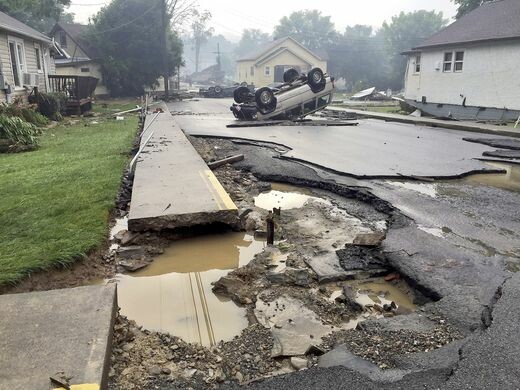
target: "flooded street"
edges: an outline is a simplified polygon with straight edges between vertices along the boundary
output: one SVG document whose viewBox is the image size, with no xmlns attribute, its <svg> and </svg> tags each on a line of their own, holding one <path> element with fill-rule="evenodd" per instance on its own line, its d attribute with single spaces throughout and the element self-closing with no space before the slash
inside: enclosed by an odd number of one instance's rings
<svg viewBox="0 0 520 390">
<path fill-rule="evenodd" d="M 258 253 L 263 250 L 265 243 L 243 233 L 226 233 L 202 237 L 190 238 L 175 242 L 149 266 L 132 274 L 117 274 L 118 288 L 118 300 L 122 314 L 135 321 L 146 329 L 164 332 L 180 337 L 189 342 L 195 342 L 207 346 L 213 345 L 220 340 L 230 340 L 249 324 L 245 316 L 245 309 L 239 307 L 230 300 L 217 296 L 211 291 L 212 283 L 232 270 L 245 265 Z"/>
</svg>

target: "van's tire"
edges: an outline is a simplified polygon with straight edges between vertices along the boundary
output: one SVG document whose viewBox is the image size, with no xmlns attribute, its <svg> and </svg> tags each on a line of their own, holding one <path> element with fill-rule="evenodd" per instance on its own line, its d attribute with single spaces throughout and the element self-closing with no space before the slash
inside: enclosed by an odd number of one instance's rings
<svg viewBox="0 0 520 390">
<path fill-rule="evenodd" d="M 248 101 L 249 100 L 250 92 L 249 88 L 246 86 L 240 86 L 234 90 L 233 95 L 235 102 L 241 104 L 239 103 L 244 103 Z"/>
<path fill-rule="evenodd" d="M 265 113 L 272 111 L 276 108 L 277 100 L 273 91 L 267 87 L 263 87 L 258 89 L 255 93 L 255 100 L 258 108 Z"/>
<path fill-rule="evenodd" d="M 286 83 L 291 83 L 298 79 L 300 75 L 299 76 L 299 72 L 295 69 L 293 68 L 289 68 L 291 69 L 286 70 L 283 75 L 283 81 Z"/>
<path fill-rule="evenodd" d="M 244 87 L 248 87 L 248 83 L 246 82 L 242 82 L 241 81 L 240 86 Z"/>
<path fill-rule="evenodd" d="M 214 90 L 215 94 L 217 94 L 218 95 L 222 93 L 222 87 L 218 86 L 215 86 Z"/>
<path fill-rule="evenodd" d="M 307 76 L 307 80 L 308 84 L 313 92 L 316 93 L 322 91 L 325 87 L 326 82 L 325 77 L 323 71 L 319 68 L 313 68 L 308 72 Z"/>
</svg>

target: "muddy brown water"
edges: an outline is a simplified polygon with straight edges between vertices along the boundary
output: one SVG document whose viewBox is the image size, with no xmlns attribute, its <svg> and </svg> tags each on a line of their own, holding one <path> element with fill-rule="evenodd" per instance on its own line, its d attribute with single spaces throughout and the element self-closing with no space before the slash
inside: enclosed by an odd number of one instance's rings
<svg viewBox="0 0 520 390">
<path fill-rule="evenodd" d="M 520 191 L 520 165 L 516 164 L 496 163 L 491 163 L 486 163 L 492 167 L 505 170 L 506 174 L 480 174 L 472 175 L 462 179 L 462 182 L 479 185 L 484 185 L 516 191 Z"/>
<path fill-rule="evenodd" d="M 117 274 L 118 290 L 118 301 L 122 314 L 147 329 L 165 332 L 179 337 L 188 342 L 194 342 L 209 346 L 221 340 L 230 340 L 248 326 L 245 309 L 239 307 L 230 300 L 218 296 L 213 293 L 211 284 L 232 270 L 245 265 L 265 247 L 265 242 L 257 240 L 252 236 L 242 233 L 227 233 L 201 237 L 189 238 L 174 243 L 150 265 L 142 270 L 131 274 Z"/>
</svg>

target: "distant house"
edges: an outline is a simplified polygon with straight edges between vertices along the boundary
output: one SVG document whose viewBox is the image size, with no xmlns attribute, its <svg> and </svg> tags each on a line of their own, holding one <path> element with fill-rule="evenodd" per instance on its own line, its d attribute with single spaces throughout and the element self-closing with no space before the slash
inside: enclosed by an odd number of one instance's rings
<svg viewBox="0 0 520 390">
<path fill-rule="evenodd" d="M 21 98 L 26 101 L 29 94 L 33 93 L 36 87 L 39 91 L 47 92 L 49 88 L 48 75 L 53 74 L 55 70 L 54 61 L 51 55 L 52 42 L 50 38 L 0 11 L 0 102 L 12 102 L 14 98 Z"/>
<path fill-rule="evenodd" d="M 457 119 L 516 120 L 520 115 L 520 0 L 500 0 L 493 2 L 485 3 L 404 54 L 408 56 L 408 61 L 405 79 L 405 101 L 432 115 L 450 117 Z"/>
<path fill-rule="evenodd" d="M 283 82 L 283 72 L 290 68 L 295 68 L 301 72 L 305 72 L 315 67 L 320 67 L 325 73 L 327 69 L 327 59 L 325 54 L 309 50 L 291 37 L 285 37 L 264 45 L 250 53 L 237 60 L 236 69 L 236 81 L 241 82 L 245 82 L 259 86 L 267 85 L 274 82 Z"/>
<path fill-rule="evenodd" d="M 64 76 L 88 76 L 97 78 L 99 80 L 94 91 L 94 96 L 105 96 L 109 95 L 109 91 L 104 83 L 100 64 L 98 51 L 84 36 L 88 26 L 75 23 L 57 23 L 50 32 L 50 35 L 57 44 L 60 50 L 60 55 L 55 57 L 56 69 L 56 74 Z"/>
</svg>

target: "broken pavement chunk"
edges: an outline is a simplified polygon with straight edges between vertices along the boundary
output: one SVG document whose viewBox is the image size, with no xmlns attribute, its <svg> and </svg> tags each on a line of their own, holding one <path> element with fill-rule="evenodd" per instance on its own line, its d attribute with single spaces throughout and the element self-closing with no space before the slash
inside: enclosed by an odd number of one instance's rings
<svg viewBox="0 0 520 390">
<path fill-rule="evenodd" d="M 268 273 L 266 277 L 272 284 L 293 285 L 304 287 L 308 287 L 312 281 L 312 275 L 307 269 L 303 268 L 296 268 L 286 267 L 283 272 L 274 272 Z"/>
<path fill-rule="evenodd" d="M 375 247 L 380 245 L 385 238 L 386 237 L 385 233 L 379 232 L 375 232 L 373 233 L 361 233 L 356 236 L 353 241 L 353 245 L 365 246 L 370 247 Z"/>
<path fill-rule="evenodd" d="M 270 329 L 274 339 L 274 343 L 272 353 L 272 357 L 283 356 L 300 356 L 305 354 L 312 345 L 319 344 L 322 337 L 331 333 L 333 328 L 323 325 L 316 314 L 305 306 L 301 301 L 285 296 L 283 296 L 268 304 L 259 298 L 256 304 L 255 315 L 260 324 Z"/>
</svg>

